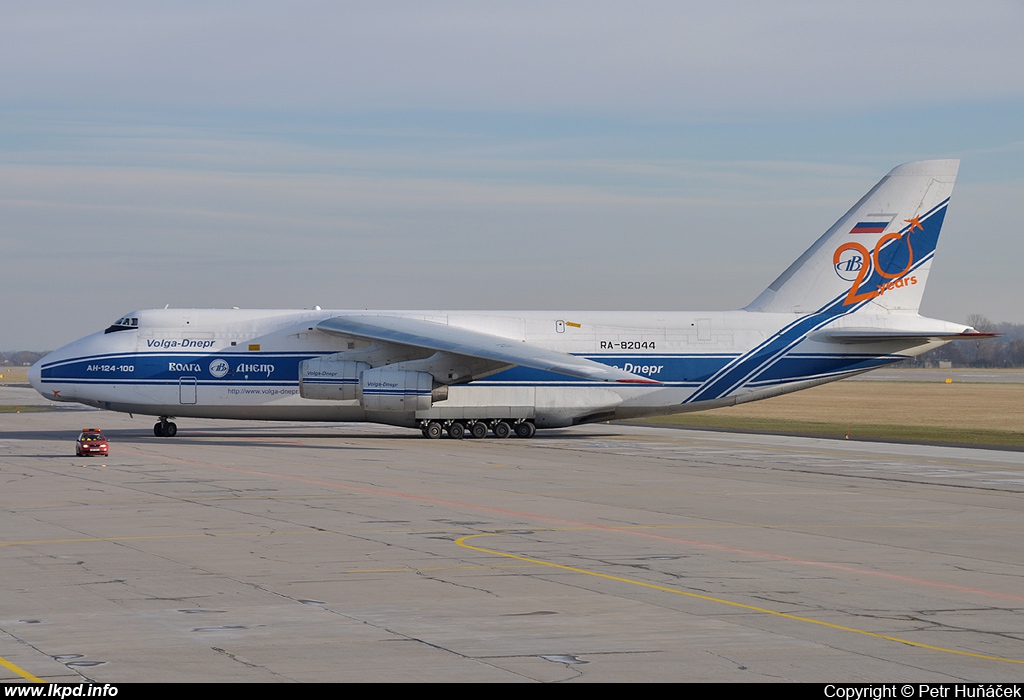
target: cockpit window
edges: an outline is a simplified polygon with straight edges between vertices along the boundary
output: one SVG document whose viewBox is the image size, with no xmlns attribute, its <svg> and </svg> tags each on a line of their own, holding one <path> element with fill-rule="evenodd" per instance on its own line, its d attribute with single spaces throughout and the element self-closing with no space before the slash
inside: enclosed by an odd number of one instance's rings
<svg viewBox="0 0 1024 700">
<path fill-rule="evenodd" d="M 112 325 L 105 329 L 104 333 L 109 333 L 126 330 L 131 330 L 138 327 L 138 318 L 128 317 L 123 317 L 115 321 Z"/>
</svg>

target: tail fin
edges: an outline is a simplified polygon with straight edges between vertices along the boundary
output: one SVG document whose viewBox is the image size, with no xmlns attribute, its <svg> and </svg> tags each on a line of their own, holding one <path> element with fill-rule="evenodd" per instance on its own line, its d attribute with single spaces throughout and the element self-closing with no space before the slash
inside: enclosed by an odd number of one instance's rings
<svg viewBox="0 0 1024 700">
<path fill-rule="evenodd" d="M 812 313 L 836 303 L 849 312 L 867 304 L 876 305 L 878 311 L 918 311 L 935 248 L 959 165 L 959 160 L 931 160 L 904 164 L 893 169 L 745 309 L 752 311 Z"/>
</svg>

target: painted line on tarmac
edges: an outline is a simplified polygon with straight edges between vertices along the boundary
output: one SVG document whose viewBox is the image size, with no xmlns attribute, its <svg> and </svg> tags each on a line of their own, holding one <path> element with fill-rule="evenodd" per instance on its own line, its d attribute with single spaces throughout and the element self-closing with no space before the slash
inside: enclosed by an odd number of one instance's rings
<svg viewBox="0 0 1024 700">
<path fill-rule="evenodd" d="M 912 641 L 906 639 L 786 613 L 756 606 L 686 591 L 680 589 L 556 563 L 531 557 L 489 549 L 468 544 L 467 540 L 504 534 L 505 533 L 483 533 L 465 536 L 456 540 L 456 545 L 479 552 L 562 570 L 678 595 L 749 611 L 865 636 L 938 652 L 992 661 L 1024 665 L 1024 659 L 1015 659 L 988 655 L 942 647 Z"/>
<path fill-rule="evenodd" d="M 31 682 L 38 683 L 43 683 L 47 682 L 24 670 L 0 656 L 0 665 L 6 668 L 14 673 Z"/>
</svg>

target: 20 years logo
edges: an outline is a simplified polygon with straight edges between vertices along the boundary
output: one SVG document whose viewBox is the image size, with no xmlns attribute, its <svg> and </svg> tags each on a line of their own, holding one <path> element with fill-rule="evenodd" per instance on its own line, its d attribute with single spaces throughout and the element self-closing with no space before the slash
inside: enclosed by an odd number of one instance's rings
<svg viewBox="0 0 1024 700">
<path fill-rule="evenodd" d="M 918 283 L 915 276 L 904 278 L 913 266 L 914 258 L 910 237 L 914 230 L 924 230 L 917 215 L 912 218 L 903 220 L 910 225 L 904 233 L 891 232 L 881 236 L 871 250 L 857 241 L 849 241 L 842 244 L 834 251 L 833 262 L 836 273 L 843 280 L 853 282 L 842 305 L 846 306 L 873 299 L 888 290 Z M 907 253 L 907 261 L 905 267 L 897 273 L 885 270 L 879 260 L 879 255 L 890 241 L 897 241 L 896 245 L 905 238 Z M 869 274 L 872 269 L 885 280 L 874 289 L 861 292 L 861 287 L 869 278 Z"/>
</svg>

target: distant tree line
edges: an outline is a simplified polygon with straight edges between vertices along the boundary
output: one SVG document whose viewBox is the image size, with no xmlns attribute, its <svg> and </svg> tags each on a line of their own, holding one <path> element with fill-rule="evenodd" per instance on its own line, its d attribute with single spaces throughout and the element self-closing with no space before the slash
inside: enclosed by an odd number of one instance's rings
<svg viewBox="0 0 1024 700">
<path fill-rule="evenodd" d="M 11 366 L 21 366 L 34 364 L 39 359 L 45 356 L 50 351 L 44 351 L 40 352 L 34 351 L 11 351 L 7 352 L 0 352 L 0 364 Z"/>
<path fill-rule="evenodd" d="M 967 317 L 966 323 L 979 331 L 998 333 L 1000 337 L 953 342 L 906 362 L 903 366 L 927 367 L 936 366 L 941 362 L 948 362 L 955 367 L 1005 368 L 1024 367 L 1024 325 L 1003 322 L 997 323 L 980 314 L 973 314 Z M 48 351 L 13 351 L 0 353 L 0 364 L 18 366 L 32 364 L 46 355 Z"/>
</svg>

